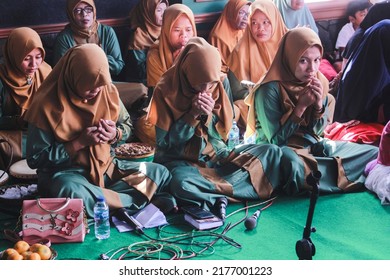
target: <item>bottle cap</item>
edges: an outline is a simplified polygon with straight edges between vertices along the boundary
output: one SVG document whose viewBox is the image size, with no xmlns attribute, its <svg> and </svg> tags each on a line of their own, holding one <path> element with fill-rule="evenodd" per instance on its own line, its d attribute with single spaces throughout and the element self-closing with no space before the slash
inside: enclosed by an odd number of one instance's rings
<svg viewBox="0 0 390 280">
<path fill-rule="evenodd" d="M 101 202 L 105 201 L 105 200 L 104 196 L 99 196 L 98 198 L 97 196 L 97 201 Z"/>
</svg>

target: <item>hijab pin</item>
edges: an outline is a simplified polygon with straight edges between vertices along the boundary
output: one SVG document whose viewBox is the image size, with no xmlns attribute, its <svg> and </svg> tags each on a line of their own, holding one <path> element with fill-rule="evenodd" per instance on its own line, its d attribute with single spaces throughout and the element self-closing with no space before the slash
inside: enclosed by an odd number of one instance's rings
<svg viewBox="0 0 390 280">
<path fill-rule="evenodd" d="M 87 99 L 83 99 L 82 102 L 83 103 L 85 104 L 89 101 Z"/>
<path fill-rule="evenodd" d="M 30 85 L 32 84 L 32 77 L 30 76 L 26 76 L 27 84 Z"/>
</svg>

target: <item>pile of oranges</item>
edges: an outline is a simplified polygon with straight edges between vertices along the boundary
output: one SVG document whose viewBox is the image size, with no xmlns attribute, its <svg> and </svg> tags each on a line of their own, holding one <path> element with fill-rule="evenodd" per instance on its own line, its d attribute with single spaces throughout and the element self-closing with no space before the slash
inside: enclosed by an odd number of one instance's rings
<svg viewBox="0 0 390 280">
<path fill-rule="evenodd" d="M 16 242 L 13 248 L 9 248 L 4 251 L 2 255 L 1 259 L 6 260 L 48 260 L 52 257 L 52 253 L 49 247 L 43 244 L 37 243 L 30 245 L 25 241 L 21 240 Z"/>
</svg>

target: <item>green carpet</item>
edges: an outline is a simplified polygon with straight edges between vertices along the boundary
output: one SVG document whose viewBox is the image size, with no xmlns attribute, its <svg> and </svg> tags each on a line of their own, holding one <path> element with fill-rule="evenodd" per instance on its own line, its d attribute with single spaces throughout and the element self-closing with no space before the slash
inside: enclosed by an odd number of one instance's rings
<svg viewBox="0 0 390 280">
<path fill-rule="evenodd" d="M 271 206 L 263 211 L 254 230 L 246 230 L 243 221 L 227 231 L 226 236 L 239 244 L 242 248 L 237 248 L 221 239 L 217 240 L 214 245 L 207 250 L 197 245 L 200 242 L 212 242 L 216 237 L 198 237 L 190 238 L 191 228 L 185 225 L 182 219 L 182 215 L 168 215 L 167 219 L 171 224 L 160 229 L 155 228 L 144 230 L 148 236 L 154 238 L 166 238 L 184 234 L 178 246 L 183 250 L 205 251 L 191 259 L 200 260 L 297 260 L 295 245 L 302 237 L 308 211 L 309 203 L 309 197 L 278 197 Z M 376 194 L 366 191 L 356 193 L 327 195 L 318 197 L 312 224 L 317 230 L 310 235 L 316 249 L 313 260 L 390 260 L 390 206 L 382 206 Z M 99 240 L 95 239 L 92 225 L 91 231 L 86 237 L 84 243 L 53 244 L 52 248 L 58 252 L 57 260 L 97 260 L 101 254 L 110 251 L 107 255 L 112 256 L 115 250 L 132 245 L 136 242 L 145 242 L 149 240 L 147 236 L 140 236 L 135 232 L 119 233 L 114 226 L 111 230 L 111 237 L 107 240 Z M 10 215 L 12 209 L 5 205 L 0 205 L 1 212 L 0 219 L 0 228 L 2 233 L 4 228 L 14 228 L 17 214 Z M 245 211 L 240 211 L 227 218 L 225 225 L 229 223 L 233 225 L 245 217 Z M 165 242 L 168 249 L 167 254 L 161 253 L 160 258 L 167 258 L 172 255 L 169 250 L 179 251 L 175 245 L 170 246 Z M 227 211 L 227 215 L 244 206 L 241 204 L 229 204 Z M 0 244 L 0 251 L 14 245 L 2 237 Z M 249 208 L 249 215 L 253 214 L 259 207 Z M 212 232 L 221 233 L 224 227 Z M 117 259 L 120 252 L 112 258 Z M 154 247 L 161 243 L 155 242 Z M 133 256 L 128 254 L 129 260 Z M 200 233 L 195 231 L 194 236 Z M 16 214 L 18 209 L 13 209 Z"/>
</svg>

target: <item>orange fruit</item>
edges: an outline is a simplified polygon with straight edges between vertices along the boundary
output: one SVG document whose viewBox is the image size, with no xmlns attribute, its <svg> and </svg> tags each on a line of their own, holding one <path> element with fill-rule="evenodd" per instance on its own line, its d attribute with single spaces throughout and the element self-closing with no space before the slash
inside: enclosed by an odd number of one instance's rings
<svg viewBox="0 0 390 280">
<path fill-rule="evenodd" d="M 28 260 L 41 260 L 41 258 L 39 254 L 37 253 L 32 252 L 27 259 Z"/>
<path fill-rule="evenodd" d="M 3 260 L 7 260 L 9 256 L 16 254 L 20 254 L 13 248 L 9 248 L 7 249 L 3 252 L 2 257 Z"/>
<path fill-rule="evenodd" d="M 14 246 L 14 249 L 20 254 L 29 250 L 30 246 L 26 241 L 20 240 L 21 241 L 17 241 Z"/>
<path fill-rule="evenodd" d="M 7 259 L 8 260 L 22 260 L 23 258 L 23 256 L 16 252 L 17 253 L 14 253 L 8 256 Z"/>
<path fill-rule="evenodd" d="M 49 260 L 51 256 L 52 253 L 51 252 L 50 248 L 47 246 L 42 244 L 42 245 L 38 247 L 35 253 L 38 253 L 41 259 L 44 260 Z"/>
<path fill-rule="evenodd" d="M 35 243 L 31 245 L 29 250 L 33 252 L 37 252 L 37 250 L 40 249 L 38 248 L 44 244 L 39 243 Z"/>
</svg>

